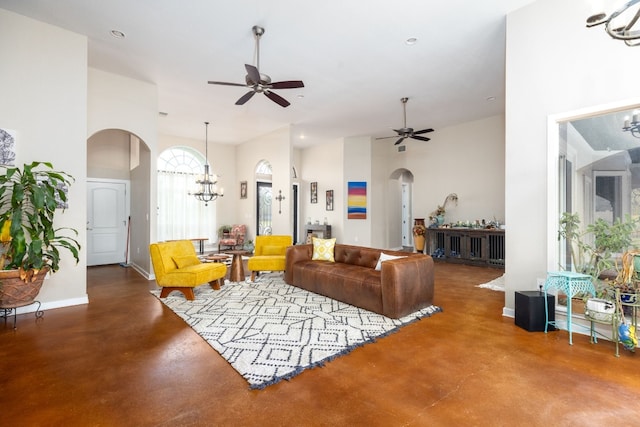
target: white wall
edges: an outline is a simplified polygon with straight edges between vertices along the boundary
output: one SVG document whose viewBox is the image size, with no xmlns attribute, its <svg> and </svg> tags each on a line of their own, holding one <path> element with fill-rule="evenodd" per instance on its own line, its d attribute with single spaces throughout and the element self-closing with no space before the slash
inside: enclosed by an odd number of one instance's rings
<svg viewBox="0 0 640 427">
<path fill-rule="evenodd" d="M 397 146 L 390 142 L 373 141 L 373 172 L 376 191 L 384 191 L 381 202 L 374 207 L 374 212 L 382 212 L 386 210 L 388 216 L 374 225 L 374 229 L 388 229 L 390 225 L 401 221 L 398 209 L 390 209 L 385 206 L 390 201 L 400 202 L 399 196 L 393 198 L 389 191 L 397 191 L 397 184 L 387 183 L 392 173 L 399 169 L 406 169 L 414 175 L 412 202 L 412 218 L 428 218 L 431 212 L 441 205 L 448 194 L 455 193 L 460 197 L 457 205 L 447 205 L 446 222 L 485 220 L 489 221 L 495 219 L 504 222 L 504 117 L 500 115 L 436 130 L 429 135 L 431 141 L 427 142 L 412 140 L 405 140 L 406 151 L 398 153 Z M 394 240 L 394 236 L 389 236 L 383 241 L 376 241 L 377 245 L 384 248 L 398 246 L 400 240 Z M 382 232 L 375 235 L 382 236 Z"/>
<path fill-rule="evenodd" d="M 94 178 L 102 178 L 124 180 L 130 180 L 130 133 L 120 130 L 105 130 L 97 133 L 90 137 L 87 144 L 87 176 Z"/>
<path fill-rule="evenodd" d="M 292 199 L 292 179 L 293 151 L 291 145 L 291 134 L 289 126 L 237 146 L 236 169 L 236 176 L 233 183 L 233 196 L 238 202 L 234 217 L 247 224 L 251 237 L 256 235 L 255 225 L 256 199 L 255 190 L 255 168 L 262 159 L 268 161 L 272 167 L 272 194 L 275 198 L 280 190 L 285 198 L 281 204 L 274 200 L 272 204 L 272 234 L 292 235 L 293 227 L 291 203 Z M 247 199 L 239 199 L 240 181 L 248 181 Z M 281 205 L 281 213 L 277 212 Z"/>
<path fill-rule="evenodd" d="M 300 159 L 298 166 L 300 188 L 299 194 L 301 210 L 300 221 L 300 232 L 299 241 L 304 242 L 306 238 L 304 234 L 304 226 L 309 220 L 314 224 L 317 220 L 322 224 L 326 217 L 328 223 L 332 228 L 332 237 L 336 238 L 338 242 L 344 243 L 344 212 L 346 208 L 344 197 L 346 188 L 343 184 L 345 180 L 343 168 L 344 159 L 343 144 L 342 140 L 336 140 L 309 147 L 299 151 Z M 317 204 L 310 203 L 310 182 L 318 182 L 317 189 L 318 193 Z M 326 190 L 333 190 L 334 194 L 333 211 L 326 211 Z"/>
<path fill-rule="evenodd" d="M 137 136 L 145 145 L 140 151 L 141 162 L 131 173 L 131 209 L 130 264 L 144 275 L 149 276 L 152 269 L 148 249 L 149 243 L 155 240 L 157 231 L 156 210 L 157 203 L 156 176 L 158 103 L 156 85 L 132 79 L 95 69 L 88 68 L 88 92 L 86 102 L 88 109 L 88 129 L 86 138 L 104 129 L 121 129 Z"/>
<path fill-rule="evenodd" d="M 555 264 L 555 254 L 552 250 L 555 238 L 553 230 L 557 230 L 557 207 L 548 195 L 548 184 L 553 191 L 556 164 L 548 162 L 548 145 L 554 141 L 548 138 L 548 116 L 559 116 L 586 110 L 596 111 L 601 105 L 622 104 L 632 96 L 637 96 L 638 71 L 640 67 L 640 47 L 632 48 L 609 37 L 602 27 L 586 28 L 585 23 L 587 17 L 594 13 L 588 0 L 540 0 L 507 16 L 506 89 L 506 108 L 505 207 L 507 227 L 506 240 L 506 274 L 505 313 L 514 308 L 514 290 L 537 289 L 536 279 L 545 277 L 549 268 Z M 557 153 L 552 152 L 549 159 L 557 159 Z M 552 128 L 551 135 L 557 132 Z"/>
<path fill-rule="evenodd" d="M 86 110 L 87 88 L 87 39 L 82 36 L 0 9 L 0 54 L 2 61 L 0 68 L 0 127 L 17 131 L 16 146 L 17 156 L 16 165 L 38 161 L 50 161 L 55 169 L 67 172 L 75 178 L 75 184 L 69 188 L 69 209 L 56 212 L 56 226 L 74 228 L 79 232 L 78 239 L 84 251 L 86 244 L 86 155 L 87 121 Z M 84 252 L 80 253 L 81 261 L 76 265 L 71 255 L 62 250 L 62 257 L 59 271 L 46 281 L 38 298 L 45 309 L 87 302 L 86 285 L 86 261 Z"/>
</svg>

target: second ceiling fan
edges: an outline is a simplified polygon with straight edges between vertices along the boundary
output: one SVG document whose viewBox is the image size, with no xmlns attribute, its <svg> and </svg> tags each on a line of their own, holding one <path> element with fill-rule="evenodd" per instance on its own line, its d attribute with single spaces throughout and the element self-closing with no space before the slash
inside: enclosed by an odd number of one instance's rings
<svg viewBox="0 0 640 427">
<path fill-rule="evenodd" d="M 404 139 L 409 138 L 424 141 L 430 141 L 430 138 L 424 137 L 419 135 L 435 131 L 431 128 L 415 131 L 414 132 L 413 128 L 408 128 L 406 124 L 406 104 L 409 98 L 405 97 L 400 99 L 403 105 L 404 121 L 403 128 L 397 129 L 392 129 L 399 135 L 395 136 L 376 138 L 377 139 L 386 139 L 400 137 L 395 143 L 394 145 L 400 144 Z"/>
<path fill-rule="evenodd" d="M 262 93 L 274 102 L 283 107 L 291 105 L 287 100 L 273 92 L 272 89 L 282 89 L 299 88 L 304 87 L 303 81 L 297 80 L 272 82 L 270 76 L 260 73 L 259 69 L 260 65 L 260 38 L 265 32 L 264 28 L 257 26 L 253 26 L 252 30 L 256 40 L 256 65 L 244 64 L 247 74 L 245 78 L 246 84 L 212 81 L 207 81 L 210 84 L 247 87 L 251 90 L 238 99 L 235 104 L 238 105 L 243 105 L 257 93 Z"/>
</svg>

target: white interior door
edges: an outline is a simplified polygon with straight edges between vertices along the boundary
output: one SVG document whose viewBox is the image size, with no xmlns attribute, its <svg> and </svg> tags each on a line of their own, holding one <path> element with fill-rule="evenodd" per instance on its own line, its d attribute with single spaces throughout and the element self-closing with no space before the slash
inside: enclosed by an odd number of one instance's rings
<svg viewBox="0 0 640 427">
<path fill-rule="evenodd" d="M 128 261 L 126 257 L 126 251 L 128 231 L 128 208 L 127 197 L 128 181 L 88 181 L 87 190 L 87 262 L 87 266 L 123 263 Z"/>
<path fill-rule="evenodd" d="M 402 201 L 402 245 L 405 247 L 412 246 L 411 217 L 411 208 L 410 191 L 409 184 L 405 183 L 402 183 L 401 187 L 402 195 L 401 193 Z"/>
</svg>

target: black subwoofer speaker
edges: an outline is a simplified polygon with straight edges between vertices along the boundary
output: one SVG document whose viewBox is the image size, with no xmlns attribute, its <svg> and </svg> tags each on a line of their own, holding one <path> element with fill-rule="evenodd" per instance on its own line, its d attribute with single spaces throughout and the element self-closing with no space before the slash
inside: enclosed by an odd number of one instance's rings
<svg viewBox="0 0 640 427">
<path fill-rule="evenodd" d="M 543 292 L 537 291 L 517 291 L 515 294 L 515 324 L 524 329 L 531 332 L 540 332 L 545 330 L 545 304 L 544 300 L 545 296 Z M 548 293 L 547 298 L 549 321 L 555 321 L 555 296 Z M 547 329 L 549 331 L 556 329 L 550 325 Z"/>
</svg>

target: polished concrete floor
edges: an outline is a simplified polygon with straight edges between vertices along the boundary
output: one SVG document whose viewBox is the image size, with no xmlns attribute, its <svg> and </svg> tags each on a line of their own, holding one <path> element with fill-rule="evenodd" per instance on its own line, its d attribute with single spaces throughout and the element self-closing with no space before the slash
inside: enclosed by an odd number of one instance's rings
<svg viewBox="0 0 640 427">
<path fill-rule="evenodd" d="M 566 331 L 531 333 L 514 325 L 513 319 L 502 317 L 503 293 L 475 287 L 502 274 L 500 270 L 436 263 L 436 302 L 445 312 L 404 327 L 400 331 L 296 377 L 261 390 L 250 390 L 245 380 L 181 320 L 147 291 L 156 285 L 143 279 L 131 268 L 114 266 L 88 268 L 89 305 L 50 310 L 37 322 L 32 314 L 18 316 L 18 329 L 14 332 L 11 321 L 0 325 L 0 424 L 15 426 L 575 426 L 640 425 L 640 355 L 622 349 L 620 358 L 614 357 L 614 344 L 604 341 L 590 345 L 588 337 L 574 334 L 574 346 L 569 346 Z"/>
</svg>

